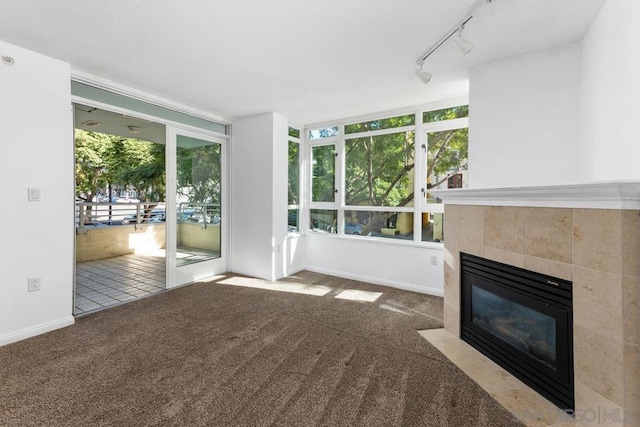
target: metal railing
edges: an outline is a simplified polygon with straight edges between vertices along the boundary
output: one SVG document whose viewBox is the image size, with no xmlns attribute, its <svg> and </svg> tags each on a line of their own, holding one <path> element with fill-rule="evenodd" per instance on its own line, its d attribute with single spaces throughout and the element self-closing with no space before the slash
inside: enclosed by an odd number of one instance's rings
<svg viewBox="0 0 640 427">
<path fill-rule="evenodd" d="M 89 229 L 114 226 L 162 223 L 166 222 L 166 214 L 164 202 L 145 202 L 119 203 L 109 202 L 105 203 L 93 202 L 76 202 L 75 207 L 76 229 L 80 232 L 85 232 Z M 205 228 L 210 225 L 220 224 L 221 218 L 220 205 L 216 203 L 202 203 L 182 202 L 177 205 L 177 221 L 181 223 L 196 223 L 201 225 Z"/>
<path fill-rule="evenodd" d="M 145 223 L 156 223 L 165 221 L 165 211 L 164 204 L 159 202 L 113 203 L 81 202 L 76 202 L 75 207 L 76 229 L 81 230 L 92 228 Z"/>
<path fill-rule="evenodd" d="M 202 225 L 205 229 L 210 225 L 216 225 L 221 223 L 221 212 L 219 203 L 204 203 L 182 202 L 178 204 L 177 213 L 177 221 L 183 223 L 197 223 Z"/>
</svg>

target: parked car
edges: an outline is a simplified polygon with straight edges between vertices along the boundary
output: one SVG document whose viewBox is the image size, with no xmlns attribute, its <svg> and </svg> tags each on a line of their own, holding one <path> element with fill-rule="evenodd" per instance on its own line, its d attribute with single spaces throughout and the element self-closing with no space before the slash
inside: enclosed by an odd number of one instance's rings
<svg viewBox="0 0 640 427">
<path fill-rule="evenodd" d="M 363 228 L 364 230 L 364 225 L 356 223 L 346 222 L 345 225 L 345 234 L 357 235 L 361 235 Z"/>
<path fill-rule="evenodd" d="M 153 209 L 150 214 L 148 218 L 148 223 L 165 222 L 166 218 L 166 214 L 165 209 Z M 137 215 L 135 214 L 125 216 L 122 220 L 122 224 L 126 225 L 132 223 L 137 223 Z M 144 214 L 141 210 L 141 216 L 144 216 Z"/>
<path fill-rule="evenodd" d="M 298 221 L 298 211 L 296 210 L 289 210 L 288 215 L 288 225 L 293 227 L 297 229 Z"/>
<path fill-rule="evenodd" d="M 127 197 L 116 197 L 115 200 L 112 198 L 112 202 L 119 203 L 139 203 L 140 201 L 139 199 Z"/>
<path fill-rule="evenodd" d="M 201 212 L 196 212 L 189 216 L 185 221 L 190 222 L 204 223 L 211 224 L 220 224 L 220 217 L 217 215 L 208 213 L 203 215 Z"/>
</svg>

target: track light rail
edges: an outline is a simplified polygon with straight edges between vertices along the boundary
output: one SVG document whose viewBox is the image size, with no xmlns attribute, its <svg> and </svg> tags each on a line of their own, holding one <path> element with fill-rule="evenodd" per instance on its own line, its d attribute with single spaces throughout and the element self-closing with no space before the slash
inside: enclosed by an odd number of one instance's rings
<svg viewBox="0 0 640 427">
<path fill-rule="evenodd" d="M 416 63 L 418 66 L 422 66 L 427 58 L 433 54 L 436 51 L 446 42 L 453 36 L 461 30 L 475 15 L 477 11 L 483 4 L 487 3 L 491 3 L 495 0 L 478 0 L 470 9 L 463 19 L 461 20 L 449 31 L 431 47 L 422 55 L 417 59 Z"/>
</svg>

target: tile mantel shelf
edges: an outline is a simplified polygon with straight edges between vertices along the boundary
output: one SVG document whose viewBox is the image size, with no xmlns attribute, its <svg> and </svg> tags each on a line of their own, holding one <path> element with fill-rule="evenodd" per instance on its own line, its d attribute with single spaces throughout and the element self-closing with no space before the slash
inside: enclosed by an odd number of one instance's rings
<svg viewBox="0 0 640 427">
<path fill-rule="evenodd" d="M 480 188 L 429 190 L 430 193 L 443 200 L 445 204 L 460 205 L 522 206 L 535 207 L 579 208 L 606 209 L 640 209 L 640 179 L 631 181 L 611 181 L 528 187 Z"/>
</svg>

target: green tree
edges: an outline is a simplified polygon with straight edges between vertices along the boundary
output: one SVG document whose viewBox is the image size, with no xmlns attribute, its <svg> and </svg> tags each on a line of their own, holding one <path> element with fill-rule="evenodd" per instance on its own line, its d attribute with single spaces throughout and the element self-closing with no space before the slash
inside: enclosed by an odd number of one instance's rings
<svg viewBox="0 0 640 427">
<path fill-rule="evenodd" d="M 288 205 L 297 205 L 299 196 L 299 158 L 300 152 L 298 143 L 289 140 L 288 147 Z"/>
<path fill-rule="evenodd" d="M 345 146 L 345 191 L 345 204 L 353 206 L 388 206 L 392 207 L 405 206 L 412 202 L 414 197 L 413 186 L 413 171 L 415 167 L 415 133 L 411 131 L 382 135 L 357 138 L 346 141 Z M 367 234 L 384 226 L 392 214 L 385 212 L 372 212 L 362 233 Z"/>
<path fill-rule="evenodd" d="M 152 208 L 165 199 L 165 149 L 164 145 L 117 136 L 75 129 L 76 179 L 76 193 L 77 197 L 90 202 L 102 189 L 114 187 L 119 188 L 131 187 L 135 189 L 141 201 L 151 202 L 145 206 L 145 221 L 149 216 Z M 91 206 L 87 206 L 86 218 L 91 214 Z"/>
<path fill-rule="evenodd" d="M 451 177 L 456 174 L 468 168 L 468 128 L 456 129 L 430 133 L 427 136 L 427 189 L 433 188 L 437 188 Z M 425 112 L 423 118 L 424 122 L 430 122 L 443 121 L 467 117 L 469 116 L 469 105 L 464 105 L 435 111 Z"/>
<path fill-rule="evenodd" d="M 379 206 L 402 207 L 411 205 L 414 201 L 415 133 L 412 131 L 354 138 L 345 140 L 345 205 L 350 206 Z M 468 167 L 468 128 L 428 133 L 427 154 L 427 169 L 425 189 L 437 187 L 455 174 Z M 413 125 L 415 121 L 415 115 L 408 115 L 354 124 L 345 126 L 345 134 L 350 134 Z M 424 122 L 449 120 L 468 116 L 468 105 L 425 113 Z M 394 214 L 393 212 L 371 212 L 362 234 L 367 234 L 384 226 Z"/>
<path fill-rule="evenodd" d="M 190 148 L 179 147 L 177 151 L 177 190 L 179 194 L 188 198 L 189 202 L 198 203 L 206 203 L 219 204 L 221 200 L 221 147 L 218 143 Z"/>
<path fill-rule="evenodd" d="M 143 202 L 157 203 L 165 200 L 166 187 L 165 164 L 165 146 L 160 144 L 128 138 L 112 136 L 112 149 L 109 155 L 115 181 L 121 187 L 131 187 L 135 189 L 139 199 Z"/>
<path fill-rule="evenodd" d="M 335 199 L 335 149 L 334 145 L 328 145 L 324 146 L 312 147 L 312 170 L 313 174 L 312 183 L 312 201 L 319 202 L 333 202 Z"/>
<path fill-rule="evenodd" d="M 451 177 L 456 174 L 468 168 L 468 128 L 429 133 L 427 137 L 428 141 L 427 164 L 427 189 L 437 188 Z"/>
<path fill-rule="evenodd" d="M 75 183 L 76 197 L 87 202 L 92 202 L 101 188 L 108 184 L 111 171 L 109 167 L 108 154 L 111 146 L 111 142 L 108 136 L 102 134 L 75 129 L 75 156 L 76 160 L 75 169 Z M 92 206 L 88 205 L 85 211 L 85 218 L 91 218 Z"/>
<path fill-rule="evenodd" d="M 404 206 L 413 200 L 413 187 L 412 172 L 415 166 L 414 154 L 415 140 L 415 132 L 404 132 L 391 134 L 352 139 L 345 142 L 345 161 L 346 167 L 345 186 L 346 190 L 345 199 L 346 205 L 356 206 L 360 205 L 375 206 Z"/>
</svg>

